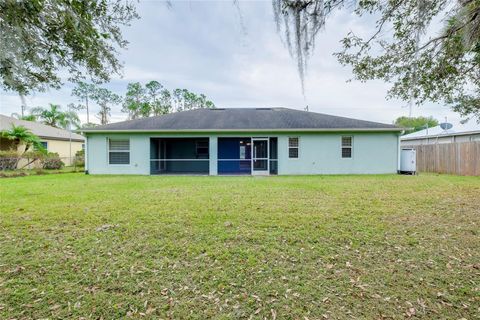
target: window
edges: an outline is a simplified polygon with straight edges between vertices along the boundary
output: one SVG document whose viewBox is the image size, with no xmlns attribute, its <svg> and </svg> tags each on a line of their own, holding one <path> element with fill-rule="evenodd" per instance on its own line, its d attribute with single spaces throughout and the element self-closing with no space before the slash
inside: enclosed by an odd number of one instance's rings
<svg viewBox="0 0 480 320">
<path fill-rule="evenodd" d="M 47 149 L 48 151 L 48 142 L 46 141 L 41 141 L 40 143 L 46 151 Z M 34 145 L 34 150 L 36 151 L 40 150 L 35 146 Z"/>
<path fill-rule="evenodd" d="M 130 146 L 129 139 L 108 139 L 108 148 L 109 164 L 130 164 Z"/>
<path fill-rule="evenodd" d="M 289 158 L 298 158 L 299 156 L 299 138 L 297 137 L 290 137 L 289 140 L 289 148 L 288 152 L 289 154 Z"/>
<path fill-rule="evenodd" d="M 81 146 L 82 150 L 85 150 L 85 145 L 83 142 Z"/>
<path fill-rule="evenodd" d="M 342 139 L 341 144 L 342 142 L 341 155 L 342 153 L 342 158 L 352 158 L 352 154 L 353 138 L 350 136 L 343 136 Z"/>
</svg>

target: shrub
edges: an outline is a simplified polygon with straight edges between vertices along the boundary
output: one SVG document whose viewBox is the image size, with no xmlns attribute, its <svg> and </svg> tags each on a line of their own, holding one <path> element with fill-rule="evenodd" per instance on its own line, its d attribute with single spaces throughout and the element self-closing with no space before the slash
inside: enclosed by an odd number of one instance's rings
<svg viewBox="0 0 480 320">
<path fill-rule="evenodd" d="M 84 167 L 85 165 L 85 154 L 84 150 L 80 150 L 76 152 L 75 156 L 73 161 L 75 166 Z"/>
<path fill-rule="evenodd" d="M 59 153 L 49 153 L 42 159 L 42 163 L 43 169 L 61 169 L 64 165 L 63 161 L 60 158 L 58 154 Z"/>
<path fill-rule="evenodd" d="M 19 154 L 15 151 L 11 150 L 7 151 L 0 151 L 0 170 L 15 170 L 18 162 L 20 158 Z"/>
</svg>

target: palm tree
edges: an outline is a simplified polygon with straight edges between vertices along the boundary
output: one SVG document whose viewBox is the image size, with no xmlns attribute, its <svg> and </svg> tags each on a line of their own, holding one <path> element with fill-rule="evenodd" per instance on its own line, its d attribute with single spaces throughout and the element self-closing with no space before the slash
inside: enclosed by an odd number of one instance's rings
<svg viewBox="0 0 480 320">
<path fill-rule="evenodd" d="M 22 154 L 28 151 L 32 146 L 41 151 L 45 151 L 45 149 L 41 143 L 39 138 L 30 131 L 30 130 L 23 126 L 16 126 L 12 124 L 12 128 L 8 130 L 4 130 L 0 132 L 1 137 L 14 141 L 13 142 L 16 150 L 18 150 L 18 146 L 25 145 L 25 149 Z"/>
<path fill-rule="evenodd" d="M 73 111 L 69 111 L 63 112 L 60 105 L 50 104 L 49 103 L 50 109 L 39 107 L 31 109 L 31 113 L 39 118 L 44 124 L 59 128 L 65 129 L 72 125 L 79 128 L 80 122 L 78 115 Z"/>
<path fill-rule="evenodd" d="M 32 146 L 42 154 L 46 154 L 47 151 L 42 144 L 39 138 L 30 131 L 30 130 L 23 126 L 16 126 L 12 124 L 11 130 L 6 130 L 0 131 L 0 136 L 9 140 L 12 140 L 14 144 L 14 148 L 18 153 L 18 147 L 21 145 L 25 145 L 25 149 L 23 151 L 16 159 L 14 164 L 14 168 L 17 168 L 19 162 L 24 154 L 31 149 Z M 37 160 L 40 156 L 38 154 L 31 157 L 29 162 L 22 167 L 23 168 L 27 166 Z"/>
<path fill-rule="evenodd" d="M 37 121 L 37 119 L 36 115 L 32 114 L 31 113 L 27 115 L 23 115 L 23 116 L 17 113 L 12 113 L 11 116 L 20 120 L 30 121 L 35 122 Z"/>
</svg>

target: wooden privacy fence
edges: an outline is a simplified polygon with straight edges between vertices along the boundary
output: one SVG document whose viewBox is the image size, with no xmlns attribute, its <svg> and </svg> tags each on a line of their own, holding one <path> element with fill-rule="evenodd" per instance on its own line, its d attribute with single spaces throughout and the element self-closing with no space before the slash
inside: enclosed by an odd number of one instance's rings
<svg viewBox="0 0 480 320">
<path fill-rule="evenodd" d="M 437 144 L 406 146 L 402 146 L 402 148 L 408 147 L 416 149 L 417 172 L 428 172 L 443 173 L 461 175 L 465 175 L 480 176 L 480 141 L 474 141 L 472 142 L 451 143 Z"/>
</svg>

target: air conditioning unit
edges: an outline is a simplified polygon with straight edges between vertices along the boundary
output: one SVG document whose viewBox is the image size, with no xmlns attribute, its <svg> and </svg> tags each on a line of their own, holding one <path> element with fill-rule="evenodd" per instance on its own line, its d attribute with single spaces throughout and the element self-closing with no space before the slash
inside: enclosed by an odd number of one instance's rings
<svg viewBox="0 0 480 320">
<path fill-rule="evenodd" d="M 403 174 L 409 174 L 413 175 L 416 174 L 416 150 L 412 148 L 403 148 L 402 150 L 401 148 L 400 167 L 400 173 Z"/>
</svg>

